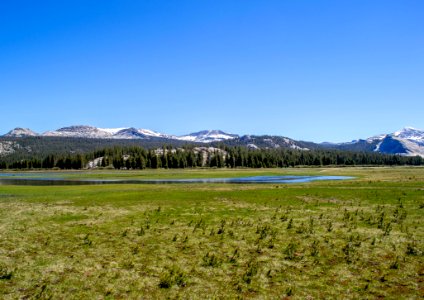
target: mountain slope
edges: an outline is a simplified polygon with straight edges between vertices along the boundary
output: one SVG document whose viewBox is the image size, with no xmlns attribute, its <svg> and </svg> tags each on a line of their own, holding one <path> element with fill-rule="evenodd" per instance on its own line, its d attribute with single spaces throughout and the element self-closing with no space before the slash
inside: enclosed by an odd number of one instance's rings
<svg viewBox="0 0 424 300">
<path fill-rule="evenodd" d="M 40 135 L 29 129 L 25 128 L 15 128 L 3 136 L 3 138 L 50 137 L 110 140 L 143 140 L 166 144 L 189 143 L 224 143 L 230 146 L 245 146 L 251 149 L 263 149 L 286 148 L 301 150 L 326 149 L 332 149 L 344 151 L 369 152 L 374 152 L 412 156 L 418 155 L 424 157 L 424 131 L 410 127 L 406 127 L 393 133 L 377 135 L 366 139 L 361 139 L 345 143 L 317 143 L 294 140 L 284 136 L 256 135 L 248 135 L 240 136 L 236 134 L 230 134 L 220 130 L 205 130 L 181 136 L 177 136 L 160 133 L 149 129 L 138 129 L 133 127 L 111 128 L 99 128 L 91 126 L 80 125 L 61 128 L 53 131 L 48 131 Z M 4 147 L 10 148 L 10 144 L 4 144 Z"/>
<path fill-rule="evenodd" d="M 18 127 L 13 129 L 4 135 L 6 137 L 23 137 L 34 136 L 38 136 L 38 134 L 30 129 L 28 128 L 22 128 Z"/>
<path fill-rule="evenodd" d="M 114 135 L 110 132 L 91 126 L 81 125 L 76 125 L 74 126 L 65 127 L 52 131 L 48 131 L 42 134 L 42 136 L 69 137 L 92 138 L 110 138 Z"/>
<path fill-rule="evenodd" d="M 176 139 L 185 141 L 196 142 L 206 143 L 215 142 L 219 142 L 234 139 L 239 137 L 238 135 L 234 134 L 229 134 L 224 132 L 220 130 L 203 130 L 205 131 L 201 131 L 182 136 L 176 137 Z"/>
<path fill-rule="evenodd" d="M 424 131 L 410 127 L 406 127 L 401 130 L 391 134 L 387 135 L 383 138 L 377 146 L 375 150 L 382 153 L 393 153 L 405 155 L 409 156 L 413 156 L 418 155 L 424 157 Z"/>
<path fill-rule="evenodd" d="M 251 149 L 265 149 L 288 148 L 300 150 L 308 150 L 318 148 L 317 144 L 309 142 L 298 141 L 285 137 L 280 136 L 260 135 L 262 136 L 254 135 L 246 135 L 234 138 L 230 140 L 225 141 L 225 144 L 233 146 L 238 146 L 240 145 L 245 146 Z"/>
<path fill-rule="evenodd" d="M 82 125 L 78 125 L 74 126 L 64 127 L 54 131 L 48 131 L 42 134 L 42 136 L 67 137 L 93 138 L 104 139 L 147 139 L 151 137 L 158 138 L 170 138 L 170 135 L 163 134 L 147 129 L 137 129 L 133 127 L 111 128 L 97 128 L 92 126 Z"/>
<path fill-rule="evenodd" d="M 327 143 L 320 144 L 324 147 L 333 149 L 353 151 L 363 151 L 367 152 L 371 151 L 389 154 L 396 154 L 408 156 L 416 156 L 416 155 L 424 157 L 424 131 L 422 130 L 410 127 L 406 127 L 391 134 L 382 134 L 370 137 L 365 140 L 362 139 L 346 143 L 333 144 Z"/>
</svg>

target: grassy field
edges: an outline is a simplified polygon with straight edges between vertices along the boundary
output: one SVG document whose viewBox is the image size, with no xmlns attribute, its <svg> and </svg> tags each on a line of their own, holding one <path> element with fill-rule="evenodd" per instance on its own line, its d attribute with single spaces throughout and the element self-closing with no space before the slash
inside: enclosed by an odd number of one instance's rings
<svg viewBox="0 0 424 300">
<path fill-rule="evenodd" d="M 288 297 L 293 299 L 366 298 L 411 299 L 424 297 L 424 168 L 298 168 L 262 170 L 200 170 L 115 172 L 111 171 L 66 173 L 69 178 L 185 178 L 288 174 L 348 175 L 355 176 L 353 180 L 296 184 L 197 184 L 60 186 L 43 187 L 0 185 L 0 299 L 87 299 L 168 298 L 213 299 L 256 298 L 271 299 Z"/>
</svg>

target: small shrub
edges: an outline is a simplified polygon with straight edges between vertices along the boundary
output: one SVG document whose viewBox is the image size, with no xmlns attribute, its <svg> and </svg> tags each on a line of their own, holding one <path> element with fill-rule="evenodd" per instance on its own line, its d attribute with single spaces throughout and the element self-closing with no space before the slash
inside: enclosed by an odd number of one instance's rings
<svg viewBox="0 0 424 300">
<path fill-rule="evenodd" d="M 330 220 L 327 224 L 327 232 L 331 232 L 333 229 L 333 224 Z"/>
<path fill-rule="evenodd" d="M 287 228 L 287 229 L 291 229 L 293 226 L 293 219 L 291 218 L 288 223 Z"/>
<path fill-rule="evenodd" d="M 186 234 L 184 238 L 183 237 L 182 243 L 187 243 L 188 241 L 188 237 Z"/>
<path fill-rule="evenodd" d="M 271 230 L 271 227 L 267 224 L 265 224 L 265 225 L 257 227 L 256 233 L 260 235 L 259 238 L 260 239 L 265 239 L 267 237 Z"/>
<path fill-rule="evenodd" d="M 385 224 L 383 231 L 384 231 L 383 235 L 386 236 L 388 236 L 390 233 L 392 229 L 391 222 L 389 222 Z"/>
<path fill-rule="evenodd" d="M 313 258 L 314 257 L 318 256 L 319 252 L 319 250 L 318 246 L 319 242 L 316 240 L 314 240 L 311 245 L 310 248 L 310 254 Z"/>
<path fill-rule="evenodd" d="M 257 262 L 253 261 L 250 261 L 248 264 L 246 272 L 244 273 L 242 278 L 245 283 L 250 284 L 253 278 L 258 272 L 258 266 Z"/>
<path fill-rule="evenodd" d="M 288 287 L 286 290 L 286 294 L 288 298 L 289 297 L 293 295 L 293 291 L 292 287 Z"/>
<path fill-rule="evenodd" d="M 92 241 L 89 237 L 89 234 L 86 234 L 83 239 L 83 245 L 90 246 L 92 245 Z"/>
<path fill-rule="evenodd" d="M 222 219 L 221 224 L 217 232 L 217 234 L 223 234 L 225 231 L 225 226 L 226 222 L 227 221 L 223 220 Z"/>
<path fill-rule="evenodd" d="M 392 269 L 399 269 L 399 265 L 400 267 L 399 263 L 398 258 L 397 256 L 396 259 L 390 264 L 389 268 Z"/>
<path fill-rule="evenodd" d="M 301 234 L 306 232 L 307 231 L 306 227 L 302 221 L 300 225 L 297 229 L 296 227 L 296 233 Z"/>
<path fill-rule="evenodd" d="M 378 220 L 378 224 L 377 226 L 379 229 L 383 229 L 384 225 L 385 218 L 385 214 L 383 211 L 379 216 Z"/>
<path fill-rule="evenodd" d="M 350 214 L 347 210 L 346 208 L 344 211 L 343 217 L 343 221 L 349 221 L 351 218 Z"/>
<path fill-rule="evenodd" d="M 237 258 L 239 257 L 238 249 L 235 249 L 232 255 L 229 259 L 229 262 L 233 264 L 235 264 L 237 262 Z"/>
<path fill-rule="evenodd" d="M 124 259 L 121 263 L 122 268 L 126 269 L 130 270 L 128 269 L 133 269 L 134 267 L 134 263 L 131 259 L 127 257 L 127 258 Z"/>
<path fill-rule="evenodd" d="M 309 234 L 313 234 L 314 232 L 314 219 L 311 217 L 310 216 L 309 223 L 309 229 L 308 227 Z"/>
<path fill-rule="evenodd" d="M 398 207 L 400 208 L 396 208 L 393 214 L 394 219 L 394 223 L 395 222 L 399 224 L 400 224 L 406 219 L 407 215 L 406 211 L 402 208 L 404 207 Z"/>
<path fill-rule="evenodd" d="M 273 277 L 272 270 L 273 269 L 269 269 L 266 274 L 267 279 L 268 278 L 272 278 Z"/>
<path fill-rule="evenodd" d="M 274 242 L 274 238 L 271 238 L 271 240 L 270 238 L 267 244 L 267 245 L 269 249 L 273 249 L 275 245 Z"/>
<path fill-rule="evenodd" d="M 194 226 L 193 231 L 194 233 L 197 229 L 201 228 L 204 228 L 205 226 L 204 221 L 203 223 L 203 219 L 200 219 Z"/>
<path fill-rule="evenodd" d="M 203 260 L 202 265 L 208 267 L 218 267 L 221 263 L 220 258 L 219 260 L 218 256 L 213 253 L 211 255 L 209 252 L 201 259 Z"/>
<path fill-rule="evenodd" d="M 187 284 L 187 276 L 182 270 L 175 266 L 174 266 L 165 272 L 161 274 L 159 283 L 159 287 L 162 288 L 169 288 L 173 286 L 173 285 L 177 285 L 181 287 L 185 287 Z"/>
<path fill-rule="evenodd" d="M 163 273 L 160 277 L 159 287 L 162 288 L 170 288 L 173 284 L 173 279 L 170 273 Z"/>
<path fill-rule="evenodd" d="M 356 250 L 352 242 L 347 242 L 344 247 L 342 249 L 343 254 L 344 252 L 344 257 L 347 263 L 349 264 L 355 261 L 356 257 Z"/>
<path fill-rule="evenodd" d="M 416 256 L 420 254 L 420 252 L 417 248 L 416 242 L 415 241 L 413 242 L 409 242 L 407 245 L 406 251 L 406 255 Z"/>
<path fill-rule="evenodd" d="M 141 228 L 137 231 L 137 235 L 139 236 L 143 236 L 145 233 L 145 231 L 143 227 L 139 227 Z"/>
<path fill-rule="evenodd" d="M 12 278 L 13 272 L 10 270 L 4 265 L 0 265 L 0 280 L 10 280 Z"/>
<path fill-rule="evenodd" d="M 296 243 L 292 243 L 292 242 L 288 244 L 284 251 L 285 257 L 285 259 L 292 260 L 295 258 L 295 253 L 297 249 L 298 245 Z"/>
</svg>

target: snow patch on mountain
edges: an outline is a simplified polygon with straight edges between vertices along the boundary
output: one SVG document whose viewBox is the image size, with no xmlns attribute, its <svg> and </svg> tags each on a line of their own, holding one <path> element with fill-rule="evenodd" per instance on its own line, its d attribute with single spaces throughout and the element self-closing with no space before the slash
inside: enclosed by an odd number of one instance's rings
<svg viewBox="0 0 424 300">
<path fill-rule="evenodd" d="M 6 137 L 19 137 L 34 136 L 38 136 L 38 134 L 30 129 L 28 128 L 22 128 L 18 127 L 13 129 L 4 135 Z"/>
<path fill-rule="evenodd" d="M 113 138 L 118 139 L 143 139 L 147 137 L 145 134 L 141 133 L 138 129 L 132 127 L 130 128 L 126 128 L 119 131 L 113 135 Z"/>
<path fill-rule="evenodd" d="M 411 127 L 406 127 L 401 130 L 394 133 L 392 135 L 398 138 L 404 139 L 421 142 L 424 142 L 424 131 L 422 130 Z"/>
<path fill-rule="evenodd" d="M 112 135 L 114 135 L 118 132 L 122 130 L 129 128 L 127 127 L 122 127 L 120 128 L 97 128 L 101 131 L 107 132 L 108 133 Z"/>
<path fill-rule="evenodd" d="M 204 130 L 202 131 L 201 131 L 182 136 L 176 137 L 176 139 L 184 141 L 197 142 L 205 143 L 216 142 L 234 139 L 240 136 L 238 136 L 238 135 L 226 133 L 220 130 Z"/>
<path fill-rule="evenodd" d="M 143 134 L 147 136 L 161 137 L 164 135 L 158 132 L 152 131 L 154 130 L 144 129 L 139 129 L 138 131 Z"/>
<path fill-rule="evenodd" d="M 138 131 L 146 136 L 162 138 L 173 139 L 177 139 L 176 136 L 172 135 L 165 134 L 161 133 L 148 129 L 138 129 Z"/>
<path fill-rule="evenodd" d="M 379 134 L 381 135 L 377 135 L 366 139 L 366 140 L 368 143 L 372 143 L 376 141 L 380 141 L 386 137 L 388 135 L 386 134 Z"/>
<path fill-rule="evenodd" d="M 160 133 L 149 129 L 139 129 L 132 127 L 108 128 L 97 128 L 92 126 L 82 125 L 75 125 L 61 128 L 53 131 L 48 131 L 41 135 L 42 136 L 67 137 L 110 139 L 151 139 L 160 138 L 172 140 L 177 140 L 189 142 L 205 143 L 231 141 L 235 139 L 234 144 L 241 143 L 251 149 L 256 147 L 265 149 L 282 147 L 300 150 L 310 150 L 304 147 L 305 143 L 280 136 L 253 136 L 249 135 L 241 136 L 234 134 L 230 134 L 220 130 L 205 130 L 181 136 L 177 136 Z M 322 143 L 321 146 L 332 148 L 355 151 L 373 151 L 382 153 L 406 155 L 410 156 L 415 155 L 419 155 L 424 157 L 424 131 L 411 127 L 407 127 L 390 134 L 382 134 L 371 137 L 365 140 L 361 139 L 346 143 Z M 4 137 L 14 137 L 18 138 L 23 137 L 39 136 L 40 135 L 30 129 L 18 127 L 8 132 Z M 3 153 L 17 150 L 13 145 L 3 144 L 2 149 Z"/>
<path fill-rule="evenodd" d="M 424 131 L 422 130 L 411 127 L 407 127 L 390 134 L 384 134 L 375 136 L 367 139 L 367 142 L 371 143 L 377 141 L 378 141 L 377 145 L 373 151 L 378 152 L 384 153 L 397 154 L 409 156 L 414 156 L 418 155 L 424 157 Z"/>
<path fill-rule="evenodd" d="M 64 127 L 54 131 L 48 131 L 42 134 L 44 136 L 67 137 L 93 138 L 109 138 L 113 135 L 112 134 L 106 131 L 98 129 L 98 128 L 92 126 L 82 125 L 76 125 L 74 126 Z"/>
<path fill-rule="evenodd" d="M 382 142 L 381 140 L 376 146 L 374 150 L 372 151 L 376 152 L 380 152 L 380 149 Z"/>
<path fill-rule="evenodd" d="M 82 125 L 77 125 L 75 126 L 64 127 L 57 130 L 44 132 L 43 136 L 68 137 L 92 138 L 107 139 L 143 139 L 151 137 L 166 138 L 172 138 L 173 136 L 168 135 L 159 133 L 152 130 L 146 129 L 139 129 L 132 127 L 110 128 L 97 128 L 92 126 Z"/>
</svg>

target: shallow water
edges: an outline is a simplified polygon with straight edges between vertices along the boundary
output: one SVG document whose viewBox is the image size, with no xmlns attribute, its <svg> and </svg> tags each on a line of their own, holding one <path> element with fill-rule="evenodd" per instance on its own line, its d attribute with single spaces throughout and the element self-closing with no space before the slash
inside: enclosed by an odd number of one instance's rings
<svg viewBox="0 0 424 300">
<path fill-rule="evenodd" d="M 223 178 L 207 178 L 185 179 L 67 179 L 59 177 L 50 177 L 46 172 L 45 177 L 39 173 L 30 177 L 25 177 L 29 174 L 20 174 L 2 173 L 0 179 L 0 185 L 22 185 L 43 186 L 66 185 L 87 185 L 110 184 L 171 184 L 192 183 L 205 184 L 203 183 L 246 184 L 265 184 L 270 183 L 277 184 L 298 183 L 302 183 L 314 181 L 331 180 L 342 180 L 351 179 L 354 177 L 344 176 L 297 176 L 293 175 L 277 176 L 255 176 L 245 177 Z"/>
</svg>

